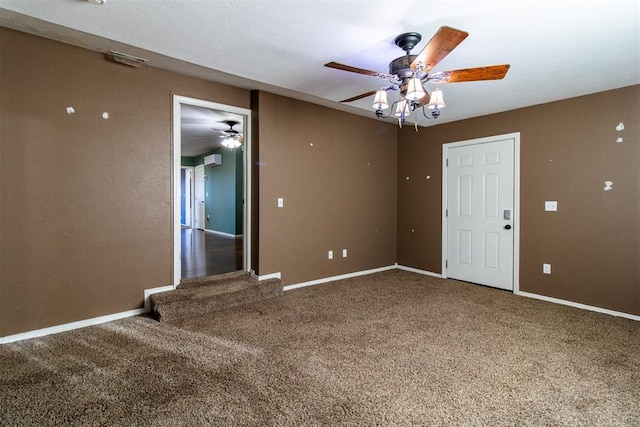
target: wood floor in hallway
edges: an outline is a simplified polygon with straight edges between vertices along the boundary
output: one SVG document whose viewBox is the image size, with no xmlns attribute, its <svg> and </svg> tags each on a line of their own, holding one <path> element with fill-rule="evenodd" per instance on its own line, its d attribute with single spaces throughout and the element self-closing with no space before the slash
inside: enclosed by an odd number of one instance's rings
<svg viewBox="0 0 640 427">
<path fill-rule="evenodd" d="M 183 228 L 181 232 L 181 255 L 182 279 L 226 273 L 243 269 L 242 261 L 243 255 L 243 238 L 237 239 L 232 237 L 190 228 Z"/>
</svg>

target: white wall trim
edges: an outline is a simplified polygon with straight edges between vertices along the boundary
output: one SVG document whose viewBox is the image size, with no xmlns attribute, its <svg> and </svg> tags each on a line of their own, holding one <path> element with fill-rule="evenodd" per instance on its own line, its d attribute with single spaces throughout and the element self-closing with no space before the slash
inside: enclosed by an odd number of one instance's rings
<svg viewBox="0 0 640 427">
<path fill-rule="evenodd" d="M 144 314 L 150 311 L 149 297 L 153 294 L 167 291 L 171 291 L 175 289 L 173 285 L 169 285 L 160 287 L 145 289 L 144 294 L 145 308 L 136 309 L 54 326 L 12 335 L 0 337 L 0 345 L 33 338 L 64 332 Z M 396 265 L 367 270 L 319 279 L 292 285 L 285 286 L 282 290 L 287 291 L 299 288 L 385 271 L 397 269 L 434 277 L 444 278 L 441 274 L 430 272 L 396 264 Z M 559 304 L 619 317 L 640 321 L 640 316 L 555 298 L 517 290 L 514 294 L 525 297 L 537 299 L 552 303 Z M 260 281 L 276 278 L 281 280 L 281 272 L 259 276 L 251 274 Z"/>
<path fill-rule="evenodd" d="M 259 281 L 261 281 L 271 279 L 281 279 L 281 272 L 275 272 L 277 273 L 273 273 L 264 275 L 257 276 L 259 275 L 252 274 L 254 278 L 255 278 Z"/>
<path fill-rule="evenodd" d="M 169 285 L 165 286 L 147 289 L 144 290 L 144 308 L 145 312 L 147 312 L 151 311 L 150 300 L 150 296 L 153 294 L 169 291 L 175 290 L 175 287 L 172 285 Z"/>
<path fill-rule="evenodd" d="M 384 267 L 367 270 L 356 272 L 335 276 L 304 282 L 292 285 L 284 286 L 282 290 L 287 291 L 303 287 L 311 286 L 324 283 L 340 280 L 366 275 L 389 270 L 396 269 L 397 267 L 395 264 L 390 266 Z"/>
<path fill-rule="evenodd" d="M 109 322 L 129 317 L 137 316 L 148 312 L 144 309 L 135 309 L 127 311 L 93 318 L 54 326 L 17 334 L 1 337 L 0 338 L 0 344 L 5 344 L 22 340 L 39 337 L 73 330 L 95 325 Z"/>
<path fill-rule="evenodd" d="M 195 181 L 194 177 L 195 173 L 195 166 L 181 166 L 181 170 L 190 171 L 191 173 L 190 186 L 191 200 L 189 200 L 190 208 L 189 206 L 188 224 L 181 223 L 181 228 L 185 228 L 194 229 L 194 193 Z"/>
<path fill-rule="evenodd" d="M 563 305 L 586 310 L 629 319 L 637 321 L 640 321 L 640 316 L 631 314 L 588 305 L 566 300 L 546 296 L 522 291 L 513 292 L 517 295 Z"/>
<path fill-rule="evenodd" d="M 242 235 L 237 235 L 219 231 L 208 229 L 206 229 L 203 231 L 219 235 L 236 239 L 240 239 L 244 236 Z"/>
<path fill-rule="evenodd" d="M 30 331 L 2 337 L 0 337 L 0 345 L 13 342 L 69 331 L 95 325 L 144 314 L 150 312 L 150 295 L 161 292 L 170 291 L 175 289 L 173 285 L 168 285 L 159 287 L 147 289 L 144 290 L 144 308 L 130 310 L 78 321 Z"/>
<path fill-rule="evenodd" d="M 448 143 L 442 145 L 442 210 L 441 214 L 442 222 L 442 247 L 441 251 L 442 278 L 448 278 L 446 261 L 448 253 L 447 240 L 448 220 L 446 215 L 447 203 L 447 166 L 448 150 L 451 148 L 487 143 L 509 139 L 513 139 L 514 143 L 514 185 L 513 230 L 514 235 L 513 246 L 513 270 L 512 274 L 513 292 L 516 293 L 519 289 L 519 270 L 520 248 L 520 131 L 511 133 Z"/>
<path fill-rule="evenodd" d="M 439 278 L 443 278 L 442 274 L 432 272 L 418 269 L 401 265 L 397 265 L 396 268 L 402 270 L 433 277 Z"/>
<path fill-rule="evenodd" d="M 172 200 L 173 206 L 174 245 L 173 266 L 173 286 L 177 288 L 181 278 L 181 236 L 180 215 L 180 183 L 181 153 L 181 104 L 193 105 L 211 109 L 224 111 L 245 116 L 245 133 L 243 154 L 244 158 L 243 171 L 244 175 L 243 196 L 244 201 L 243 224 L 243 232 L 246 237 L 243 241 L 243 259 L 244 271 L 251 271 L 251 224 L 250 220 L 251 208 L 251 167 L 252 163 L 251 154 L 251 110 L 247 109 L 174 94 L 173 99 L 172 117 L 173 137 L 173 166 L 172 170 L 173 190 Z"/>
</svg>

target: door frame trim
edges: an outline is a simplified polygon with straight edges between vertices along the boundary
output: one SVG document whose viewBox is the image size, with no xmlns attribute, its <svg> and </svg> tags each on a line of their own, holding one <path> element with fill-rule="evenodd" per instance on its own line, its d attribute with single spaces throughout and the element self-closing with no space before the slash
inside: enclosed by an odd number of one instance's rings
<svg viewBox="0 0 640 427">
<path fill-rule="evenodd" d="M 189 213 L 190 212 L 189 218 L 189 222 L 188 227 L 193 229 L 194 221 L 194 208 L 193 210 L 194 202 L 194 179 L 195 167 L 191 166 L 181 166 L 181 169 L 188 170 L 191 172 L 190 191 L 191 196 Z M 180 225 L 183 226 L 183 224 Z"/>
<path fill-rule="evenodd" d="M 251 207 L 251 182 L 252 178 L 251 169 L 251 110 L 244 108 L 173 94 L 172 99 L 172 132 L 173 138 L 172 161 L 172 200 L 173 248 L 173 287 L 176 288 L 180 282 L 181 276 L 181 236 L 180 213 L 180 180 L 181 158 L 181 104 L 185 104 L 224 111 L 245 116 L 245 133 L 243 153 L 244 160 L 243 183 L 243 195 L 244 199 L 243 214 L 243 271 L 251 271 L 251 223 L 250 219 Z"/>
<path fill-rule="evenodd" d="M 513 228 L 514 232 L 513 251 L 513 293 L 519 292 L 519 266 L 520 244 L 520 132 L 510 133 L 443 144 L 442 157 L 442 209 L 441 213 L 442 223 L 442 250 L 441 269 L 443 279 L 448 277 L 448 269 L 446 264 L 448 252 L 447 240 L 448 226 L 448 219 L 446 215 L 447 203 L 447 192 L 448 188 L 447 177 L 447 169 L 448 149 L 454 148 L 500 141 L 512 138 L 514 146 L 514 158 L 514 197 Z"/>
<path fill-rule="evenodd" d="M 202 200 L 204 205 L 204 196 L 205 192 L 204 188 L 205 184 L 204 181 L 205 171 L 205 167 L 203 163 L 202 165 L 198 165 L 194 166 L 194 180 L 193 178 L 194 183 L 193 198 L 194 199 L 193 204 L 195 208 L 196 203 L 196 199 L 195 188 L 198 183 L 197 181 L 195 172 L 202 170 L 203 179 L 202 190 L 203 196 Z M 199 215 L 195 212 L 200 210 L 199 205 L 194 211 L 194 224 L 193 229 L 206 231 L 206 227 L 200 228 L 195 226 L 195 222 Z M 206 207 L 203 207 L 204 211 L 203 210 L 203 215 L 200 219 L 200 223 L 207 225 L 205 221 L 206 215 Z"/>
</svg>

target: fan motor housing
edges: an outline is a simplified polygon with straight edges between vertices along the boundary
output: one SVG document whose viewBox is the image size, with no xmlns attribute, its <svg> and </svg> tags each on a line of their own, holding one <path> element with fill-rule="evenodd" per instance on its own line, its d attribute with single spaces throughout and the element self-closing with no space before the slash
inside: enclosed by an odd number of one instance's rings
<svg viewBox="0 0 640 427">
<path fill-rule="evenodd" d="M 418 55 L 406 55 L 395 59 L 389 63 L 389 74 L 396 75 L 401 79 L 404 80 L 412 77 L 413 73 L 410 66 L 413 61 Z"/>
</svg>

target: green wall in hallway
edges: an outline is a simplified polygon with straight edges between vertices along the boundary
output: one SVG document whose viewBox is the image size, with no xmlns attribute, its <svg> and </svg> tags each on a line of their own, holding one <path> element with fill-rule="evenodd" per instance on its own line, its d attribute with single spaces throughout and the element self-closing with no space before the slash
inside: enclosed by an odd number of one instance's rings
<svg viewBox="0 0 640 427">
<path fill-rule="evenodd" d="M 181 161 L 182 165 L 194 166 L 204 164 L 204 158 L 211 154 L 222 154 L 222 166 L 205 166 L 205 223 L 206 229 L 234 235 L 239 235 L 243 233 L 243 150 L 237 149 L 217 148 L 205 154 L 195 157 L 182 157 Z"/>
</svg>

